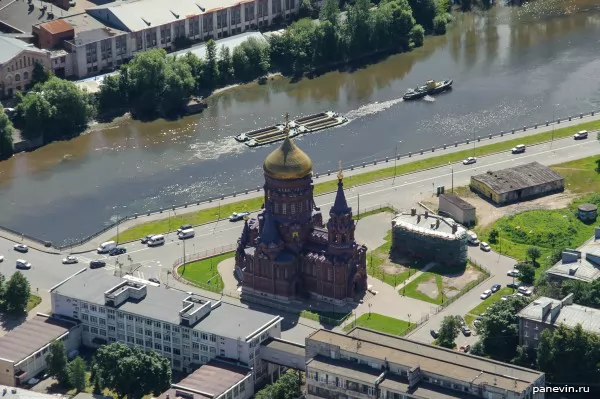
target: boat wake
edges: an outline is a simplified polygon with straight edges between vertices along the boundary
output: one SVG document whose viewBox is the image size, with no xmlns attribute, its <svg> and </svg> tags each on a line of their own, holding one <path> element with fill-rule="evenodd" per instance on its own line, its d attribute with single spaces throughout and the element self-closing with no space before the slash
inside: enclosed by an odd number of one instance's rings
<svg viewBox="0 0 600 399">
<path fill-rule="evenodd" d="M 211 160 L 219 158 L 222 155 L 228 155 L 242 153 L 244 148 L 240 146 L 230 137 L 226 137 L 215 141 L 200 142 L 190 145 L 190 150 L 195 153 L 193 156 L 201 160 Z"/>
<path fill-rule="evenodd" d="M 350 120 L 352 120 L 371 115 L 384 111 L 401 102 L 403 102 L 403 98 L 395 99 L 383 102 L 377 102 L 364 105 L 357 109 L 351 111 L 346 114 L 346 117 Z"/>
<path fill-rule="evenodd" d="M 427 95 L 423 98 L 424 101 L 429 102 L 435 102 L 435 98 L 431 96 Z"/>
</svg>

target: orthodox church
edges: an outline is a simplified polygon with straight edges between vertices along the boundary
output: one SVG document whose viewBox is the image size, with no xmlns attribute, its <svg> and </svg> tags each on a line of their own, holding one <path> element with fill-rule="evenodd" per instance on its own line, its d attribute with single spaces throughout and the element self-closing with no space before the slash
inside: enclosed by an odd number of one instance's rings
<svg viewBox="0 0 600 399">
<path fill-rule="evenodd" d="M 281 146 L 267 156 L 263 165 L 265 181 L 263 209 L 257 217 L 246 221 L 242 234 L 239 240 L 235 258 L 236 270 L 243 277 L 242 296 L 254 295 L 288 303 L 292 299 L 312 298 L 341 304 L 352 300 L 367 289 L 366 246 L 357 244 L 354 237 L 355 223 L 345 197 L 341 169 L 338 173 L 338 186 L 335 201 L 329 212 L 329 219 L 325 227 L 320 209 L 315 205 L 313 195 L 312 162 L 308 155 L 298 148 L 289 135 L 289 127 L 286 121 L 287 135 Z"/>
</svg>

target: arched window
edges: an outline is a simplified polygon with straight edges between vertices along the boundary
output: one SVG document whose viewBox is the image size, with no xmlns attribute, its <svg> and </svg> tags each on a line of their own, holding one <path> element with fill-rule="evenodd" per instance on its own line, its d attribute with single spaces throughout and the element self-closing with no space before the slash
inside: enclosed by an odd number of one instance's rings
<svg viewBox="0 0 600 399">
<path fill-rule="evenodd" d="M 12 84 L 12 81 L 13 79 L 11 75 L 8 75 L 7 78 L 7 82 L 8 84 Z"/>
<path fill-rule="evenodd" d="M 279 203 L 275 202 L 274 205 L 274 212 L 275 214 L 279 213 Z"/>
<path fill-rule="evenodd" d="M 29 72 L 24 72 L 23 74 L 23 78 L 25 81 L 29 79 Z"/>
<path fill-rule="evenodd" d="M 291 205 L 291 214 L 295 214 L 296 212 L 296 205 L 297 204 L 293 203 Z"/>
<path fill-rule="evenodd" d="M 17 73 L 15 76 L 15 81 L 18 82 L 20 81 L 20 74 Z"/>
<path fill-rule="evenodd" d="M 288 204 L 284 203 L 282 205 L 282 214 L 285 215 L 287 214 L 287 205 Z"/>
</svg>

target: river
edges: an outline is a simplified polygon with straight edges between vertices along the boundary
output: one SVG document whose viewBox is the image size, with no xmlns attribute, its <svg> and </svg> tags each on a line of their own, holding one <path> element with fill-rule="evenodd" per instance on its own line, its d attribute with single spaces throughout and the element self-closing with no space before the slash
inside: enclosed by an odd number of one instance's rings
<svg viewBox="0 0 600 399">
<path fill-rule="evenodd" d="M 486 13 L 460 15 L 446 36 L 427 38 L 423 47 L 409 53 L 392 56 L 382 62 L 351 72 L 334 72 L 292 84 L 286 79 L 271 80 L 265 85 L 248 85 L 219 93 L 209 100 L 209 108 L 202 114 L 171 122 L 161 120 L 149 123 L 125 120 L 65 142 L 56 142 L 30 153 L 19 154 L 0 164 L 0 225 L 57 243 L 88 236 L 121 216 L 237 191 L 262 184 L 262 160 L 275 146 L 249 149 L 230 138 L 239 133 L 281 121 L 287 111 L 292 117 L 331 109 L 346 114 L 352 121 L 347 125 L 301 137 L 296 141 L 312 158 L 317 172 L 335 168 L 339 159 L 346 165 L 393 155 L 399 141 L 399 154 L 556 118 L 600 109 L 600 9 L 597 0 L 549 0 L 535 2 L 519 8 L 499 7 Z M 416 86 L 431 78 L 436 79 L 453 78 L 454 91 L 436 97 L 434 101 L 402 102 L 400 98 L 407 88 Z"/>
</svg>

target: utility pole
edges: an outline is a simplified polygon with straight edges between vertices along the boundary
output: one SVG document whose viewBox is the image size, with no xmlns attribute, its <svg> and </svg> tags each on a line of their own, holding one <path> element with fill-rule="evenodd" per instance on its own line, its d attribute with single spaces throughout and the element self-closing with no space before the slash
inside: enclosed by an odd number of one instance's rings
<svg viewBox="0 0 600 399">
<path fill-rule="evenodd" d="M 357 215 L 357 221 L 361 220 L 360 219 L 360 193 L 357 193 L 357 203 L 358 201 L 357 210 L 358 214 Z"/>
<path fill-rule="evenodd" d="M 392 185 L 396 184 L 395 183 L 395 179 L 397 174 L 397 168 L 398 150 L 398 144 L 402 143 L 402 141 L 398 141 L 395 146 L 395 150 L 394 165 L 394 176 Z"/>
<path fill-rule="evenodd" d="M 453 194 L 454 184 L 454 178 L 453 169 L 453 165 L 451 165 L 451 172 L 452 180 L 451 191 Z"/>
<path fill-rule="evenodd" d="M 116 243 L 118 247 L 119 241 L 119 226 L 120 218 L 118 212 L 117 214 L 117 224 L 116 228 L 117 226 L 116 239 Z"/>
<path fill-rule="evenodd" d="M 556 123 L 555 114 L 556 109 L 559 105 L 560 104 L 555 104 L 554 106 L 553 104 L 553 108 L 552 127 L 552 132 L 551 145 L 551 149 L 553 148 L 554 132 L 555 127 Z"/>
<path fill-rule="evenodd" d="M 186 263 L 186 252 L 185 245 L 186 239 L 184 239 L 186 238 L 182 239 L 183 243 L 183 265 L 187 264 Z"/>
</svg>

